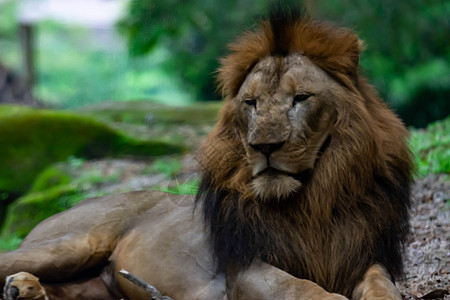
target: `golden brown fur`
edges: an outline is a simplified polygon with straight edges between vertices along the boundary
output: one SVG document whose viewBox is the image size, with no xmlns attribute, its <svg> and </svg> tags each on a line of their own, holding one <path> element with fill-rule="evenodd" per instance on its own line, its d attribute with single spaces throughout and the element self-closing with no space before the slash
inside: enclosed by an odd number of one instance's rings
<svg viewBox="0 0 450 300">
<path fill-rule="evenodd" d="M 350 296 L 354 287 L 371 264 L 381 263 L 395 279 L 402 274 L 401 254 L 403 241 L 408 230 L 408 209 L 410 205 L 411 160 L 406 141 L 407 131 L 400 120 L 388 109 L 358 70 L 358 61 L 362 43 L 351 31 L 315 21 L 303 20 L 289 17 L 275 17 L 255 31 L 246 33 L 235 43 L 230 46 L 231 53 L 224 58 L 218 76 L 219 84 L 226 99 L 217 125 L 200 150 L 200 162 L 204 173 L 198 201 L 203 204 L 204 218 L 209 227 L 220 269 L 227 270 L 230 266 L 247 267 L 255 259 L 261 259 L 297 277 L 313 280 L 327 290 Z M 279 122 L 283 123 L 285 114 L 290 112 L 290 107 L 284 110 L 268 102 L 279 98 L 278 86 L 289 59 L 295 59 L 316 72 L 309 62 L 323 70 L 329 80 L 329 85 L 336 83 L 335 93 L 317 100 L 332 104 L 325 117 L 335 116 L 334 124 L 327 127 L 328 139 L 319 143 L 321 150 L 310 154 L 317 157 L 312 168 L 298 174 L 299 186 L 289 191 L 291 184 L 287 184 L 287 192 L 276 198 L 269 185 L 278 185 L 267 176 L 267 198 L 254 189 L 255 177 L 252 173 L 249 141 L 251 121 L 265 118 L 261 123 L 274 122 L 262 129 L 268 131 Z M 242 112 L 248 103 L 241 95 L 249 76 L 255 76 L 255 81 L 270 82 L 273 93 L 256 101 L 260 108 L 248 118 Z M 293 135 L 266 144 L 284 142 L 282 148 L 275 153 L 282 153 Z M 273 105 L 264 116 L 264 105 Z M 317 119 L 312 126 L 321 126 L 322 119 Z M 275 79 L 263 79 L 277 71 Z M 276 180 L 292 177 L 277 174 Z M 260 72 L 267 75 L 258 80 Z"/>
</svg>

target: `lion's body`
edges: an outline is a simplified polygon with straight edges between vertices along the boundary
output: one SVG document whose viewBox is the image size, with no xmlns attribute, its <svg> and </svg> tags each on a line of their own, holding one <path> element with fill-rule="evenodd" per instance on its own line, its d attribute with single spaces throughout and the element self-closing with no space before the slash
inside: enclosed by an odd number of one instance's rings
<svg viewBox="0 0 450 300">
<path fill-rule="evenodd" d="M 25 270 L 38 275 L 43 283 L 72 282 L 85 277 L 87 273 L 101 274 L 109 290 L 114 291 L 120 290 L 129 299 L 149 299 L 148 293 L 117 274 L 120 269 L 124 269 L 154 285 L 163 293 L 167 293 L 175 299 L 222 299 L 225 292 L 225 282 L 224 275 L 218 275 L 214 272 L 215 266 L 206 240 L 207 236 L 197 216 L 193 214 L 193 196 L 170 195 L 160 192 L 135 192 L 113 196 L 86 200 L 76 207 L 47 219 L 30 233 L 17 251 L 0 256 L 0 275 L 2 279 L 12 272 Z M 75 299 L 91 299 L 88 291 L 84 297 Z M 108 299 L 103 294 L 99 299 Z M 60 299 L 69 299 L 63 295 Z"/>
<path fill-rule="evenodd" d="M 199 151 L 199 162 L 203 173 L 195 211 L 193 202 L 181 197 L 149 193 L 119 196 L 91 201 L 39 226 L 24 243 L 23 250 L 0 256 L 0 272 L 29 271 L 49 281 L 82 274 L 82 269 L 95 267 L 97 271 L 107 266 L 102 277 L 109 288 L 119 287 L 126 296 L 132 299 L 144 299 L 145 293 L 110 271 L 124 268 L 153 284 L 163 292 L 177 299 L 220 299 L 227 293 L 230 299 L 270 298 L 326 299 L 343 299 L 337 293 L 357 299 L 399 299 L 399 295 L 391 281 L 402 274 L 401 254 L 403 241 L 408 231 L 408 210 L 410 203 L 411 162 L 406 140 L 407 132 L 402 123 L 377 96 L 374 90 L 359 73 L 358 65 L 361 43 L 352 32 L 319 22 L 299 20 L 291 16 L 273 18 L 254 32 L 246 34 L 232 46 L 230 55 L 223 59 L 218 78 L 225 100 L 218 123 Z M 72 251 L 73 265 L 69 268 L 66 259 L 58 264 L 57 256 L 46 257 L 47 265 L 40 263 L 34 269 L 22 261 L 24 253 L 28 254 L 38 248 L 47 249 L 58 243 L 42 244 L 36 239 L 52 239 L 52 232 L 78 246 L 64 246 L 63 253 Z M 74 234 L 77 223 L 82 229 Z M 63 227 L 65 221 L 70 228 Z"/>
</svg>

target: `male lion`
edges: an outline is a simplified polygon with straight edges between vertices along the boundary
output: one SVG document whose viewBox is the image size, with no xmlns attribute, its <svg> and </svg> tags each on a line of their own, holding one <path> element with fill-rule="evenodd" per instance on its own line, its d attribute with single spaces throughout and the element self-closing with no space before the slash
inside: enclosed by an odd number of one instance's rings
<svg viewBox="0 0 450 300">
<path fill-rule="evenodd" d="M 218 77 L 225 99 L 218 123 L 198 152 L 203 174 L 195 203 L 191 196 L 170 196 L 161 192 L 138 192 L 86 200 L 76 207 L 45 220 L 31 232 L 18 250 L 0 255 L 0 278 L 13 274 L 6 279 L 5 299 L 98 299 L 125 297 L 131 299 L 148 299 L 146 292 L 116 274 L 123 268 L 152 284 L 165 294 L 176 299 L 341 299 L 402 299 L 392 281 L 402 275 L 401 245 L 408 231 L 408 209 L 410 205 L 411 161 L 406 141 L 407 132 L 401 122 L 377 96 L 375 91 L 358 72 L 358 61 L 362 46 L 356 35 L 348 30 L 287 15 L 263 23 L 256 31 L 245 34 L 230 47 L 231 53 L 223 59 Z M 42 279 L 42 284 L 31 273 Z"/>
</svg>

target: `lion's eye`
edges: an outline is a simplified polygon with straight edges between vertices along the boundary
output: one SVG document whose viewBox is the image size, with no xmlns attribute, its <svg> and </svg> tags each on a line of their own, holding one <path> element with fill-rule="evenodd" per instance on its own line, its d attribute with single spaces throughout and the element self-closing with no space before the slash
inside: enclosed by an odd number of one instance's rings
<svg viewBox="0 0 450 300">
<path fill-rule="evenodd" d="M 312 94 L 299 94 L 295 96 L 294 97 L 293 102 L 293 106 L 294 106 L 299 103 L 307 100 L 311 95 Z"/>
<path fill-rule="evenodd" d="M 247 104 L 247 105 L 256 107 L 256 100 L 252 99 L 247 99 L 243 101 Z"/>
</svg>

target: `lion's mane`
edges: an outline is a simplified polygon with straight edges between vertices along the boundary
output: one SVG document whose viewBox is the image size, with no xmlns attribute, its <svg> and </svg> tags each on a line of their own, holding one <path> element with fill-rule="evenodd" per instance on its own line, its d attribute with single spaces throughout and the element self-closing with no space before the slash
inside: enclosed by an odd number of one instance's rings
<svg viewBox="0 0 450 300">
<path fill-rule="evenodd" d="M 362 46 L 356 35 L 349 30 L 335 27 L 326 23 L 289 16 L 274 16 L 255 31 L 246 33 L 235 43 L 230 46 L 230 54 L 221 61 L 218 78 L 225 100 L 217 125 L 200 149 L 199 157 L 203 175 L 196 203 L 202 206 L 205 223 L 209 229 L 219 270 L 226 271 L 229 267 L 246 268 L 254 259 L 261 259 L 298 277 L 314 281 L 329 291 L 350 296 L 353 288 L 370 264 L 378 262 L 385 266 L 394 279 L 402 275 L 402 258 L 403 242 L 408 231 L 412 164 L 406 140 L 407 131 L 402 123 L 378 97 L 374 89 L 359 72 L 358 61 Z M 262 201 L 253 195 L 250 184 L 251 174 L 247 165 L 245 153 L 237 128 L 242 125 L 235 112 L 236 108 L 233 100 L 248 73 L 259 60 L 268 56 L 283 56 L 296 52 L 306 56 L 315 64 L 346 88 L 348 94 L 345 100 L 335 104 L 338 116 L 335 129 L 314 169 L 309 174 L 302 174 L 304 187 L 284 201 Z"/>
</svg>

